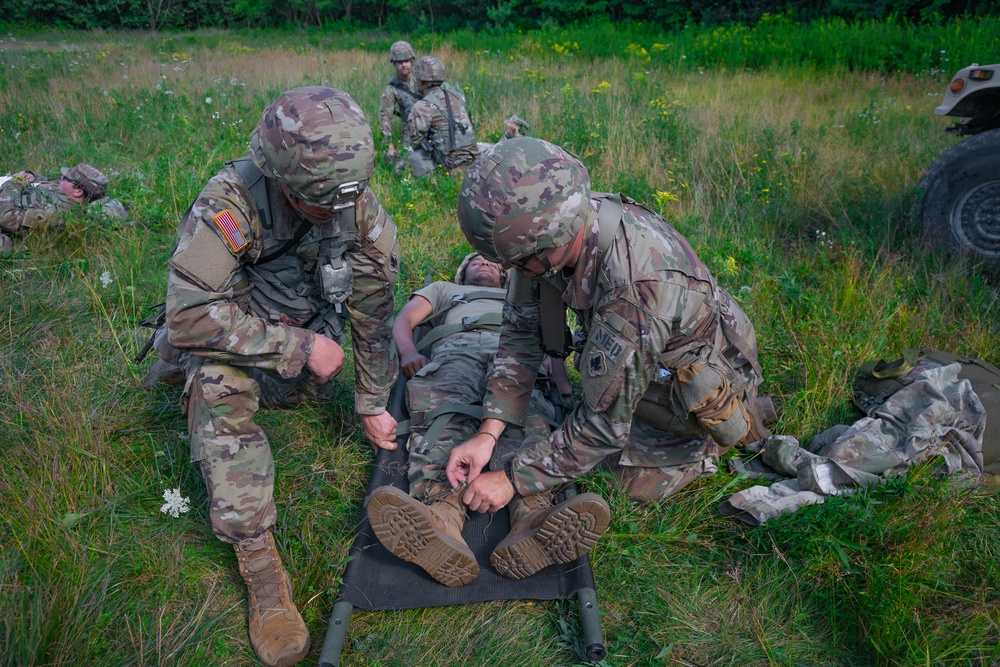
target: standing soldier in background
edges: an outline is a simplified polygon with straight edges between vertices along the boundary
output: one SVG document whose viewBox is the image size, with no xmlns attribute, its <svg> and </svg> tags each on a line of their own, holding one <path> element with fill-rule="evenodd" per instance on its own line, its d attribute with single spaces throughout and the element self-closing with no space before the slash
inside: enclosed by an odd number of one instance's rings
<svg viewBox="0 0 1000 667">
<path fill-rule="evenodd" d="M 392 115 L 400 116 L 401 120 L 403 146 L 409 146 L 411 142 L 407 132 L 407 122 L 410 110 L 421 97 L 416 80 L 412 73 L 415 52 L 409 43 L 404 41 L 397 41 L 390 46 L 389 60 L 396 70 L 380 97 L 379 126 L 383 138 L 388 140 L 388 156 L 393 160 L 397 159 L 399 154 L 392 141 Z"/>
<path fill-rule="evenodd" d="M 12 247 L 11 235 L 24 234 L 31 229 L 63 226 L 62 214 L 74 206 L 83 205 L 96 207 L 106 216 L 119 219 L 127 219 L 127 213 L 121 202 L 106 195 L 109 179 L 103 172 L 88 164 L 82 163 L 74 167 L 61 169 L 61 179 L 45 179 L 31 171 L 19 171 L 0 187 L 0 230 L 6 233 L 0 234 L 0 252 L 8 252 Z"/>
<path fill-rule="evenodd" d="M 170 260 L 164 328 L 156 335 L 159 357 L 182 368 L 186 377 L 181 403 L 188 415 L 191 460 L 199 463 L 210 495 L 210 519 L 217 538 L 234 545 L 242 575 L 249 589 L 249 635 L 257 657 L 267 666 L 288 666 L 302 659 L 309 649 L 309 633 L 292 599 L 291 580 L 280 559 L 271 530 L 278 518 L 273 497 L 274 463 L 267 436 L 253 421 L 260 404 L 288 406 L 314 393 L 342 369 L 346 316 L 349 312 L 355 363 L 355 406 L 372 445 L 394 449 L 396 422 L 385 409 L 398 367 L 391 332 L 399 256 L 395 225 L 367 184 L 373 170 L 375 148 L 370 126 L 355 101 L 344 91 L 322 87 L 304 87 L 285 92 L 268 107 L 250 138 L 250 156 L 230 162 L 205 186 L 181 222 L 178 244 Z"/>
<path fill-rule="evenodd" d="M 414 177 L 419 178 L 431 173 L 437 166 L 449 171 L 467 166 L 479 155 L 479 148 L 464 96 L 455 89 L 445 86 L 445 67 L 441 60 L 432 56 L 425 56 L 416 61 L 413 74 L 417 81 L 423 98 L 412 107 L 405 130 L 414 149 L 408 156 L 407 161 Z"/>
<path fill-rule="evenodd" d="M 459 194 L 459 222 L 469 242 L 486 257 L 514 266 L 501 333 L 501 344 L 483 403 L 485 419 L 477 435 L 453 450 L 446 470 L 453 486 L 470 481 L 462 499 L 475 511 L 495 511 L 508 503 L 515 493 L 529 495 L 573 480 L 597 466 L 610 470 L 630 496 L 644 501 L 667 497 L 700 476 L 715 472 L 719 455 L 733 446 L 748 444 L 768 435 L 757 393 L 761 375 L 753 326 L 732 297 L 720 287 L 685 239 L 662 218 L 627 198 L 591 192 L 589 175 L 578 159 L 560 148 L 532 137 L 505 140 L 482 155 L 467 172 Z M 562 315 L 568 305 L 583 326 L 582 346 L 575 348 L 584 399 L 548 438 L 518 453 L 505 470 L 482 472 L 505 425 L 521 423 L 528 401 L 527 392 L 545 348 L 564 347 Z M 556 337 L 545 336 L 551 314 L 557 314 Z"/>
</svg>

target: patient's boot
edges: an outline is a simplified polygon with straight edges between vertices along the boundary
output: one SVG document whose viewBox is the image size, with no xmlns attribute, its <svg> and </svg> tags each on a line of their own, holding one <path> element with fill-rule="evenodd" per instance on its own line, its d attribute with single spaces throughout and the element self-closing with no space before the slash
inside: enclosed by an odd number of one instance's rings
<svg viewBox="0 0 1000 667">
<path fill-rule="evenodd" d="M 610 521 L 610 509 L 606 501 L 597 494 L 589 493 L 574 496 L 553 507 L 551 491 L 530 496 L 514 498 L 510 505 L 512 529 L 491 554 L 490 561 L 494 569 L 508 579 L 523 579 L 552 564 L 570 562 L 588 553 L 607 529 Z"/>
<path fill-rule="evenodd" d="M 384 486 L 374 491 L 368 502 L 368 517 L 374 531 L 385 548 L 399 558 L 418 565 L 439 582 L 450 587 L 458 587 L 472 582 L 479 575 L 479 566 L 474 555 L 460 534 L 466 518 L 465 508 L 460 499 L 460 491 L 447 490 L 441 499 L 427 504 L 394 487 Z M 432 498 L 439 495 L 429 491 L 428 496 Z"/>
<path fill-rule="evenodd" d="M 256 655 L 266 667 L 287 667 L 305 659 L 310 645 L 309 632 L 292 599 L 291 582 L 277 552 L 272 535 L 269 531 L 257 537 L 245 539 L 234 545 L 239 563 L 240 572 L 248 586 L 249 596 L 249 636 Z"/>
</svg>

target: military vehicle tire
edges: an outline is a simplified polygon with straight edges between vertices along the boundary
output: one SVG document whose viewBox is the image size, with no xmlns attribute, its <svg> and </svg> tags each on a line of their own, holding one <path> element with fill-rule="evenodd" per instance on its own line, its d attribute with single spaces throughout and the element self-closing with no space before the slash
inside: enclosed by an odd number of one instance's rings
<svg viewBox="0 0 1000 667">
<path fill-rule="evenodd" d="M 1000 268 L 1000 129 L 994 129 L 974 136 L 956 145 L 941 155 L 921 178 L 920 187 L 923 191 L 922 212 L 922 224 L 925 233 L 932 242 L 959 248 L 977 256 L 996 268 Z"/>
</svg>

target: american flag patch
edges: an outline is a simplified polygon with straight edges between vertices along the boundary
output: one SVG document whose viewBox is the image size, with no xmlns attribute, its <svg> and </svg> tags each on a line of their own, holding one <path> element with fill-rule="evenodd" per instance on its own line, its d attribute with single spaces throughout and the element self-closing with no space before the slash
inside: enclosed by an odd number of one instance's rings
<svg viewBox="0 0 1000 667">
<path fill-rule="evenodd" d="M 234 253 L 238 252 L 249 244 L 239 227 L 228 208 L 213 217 L 214 221 L 221 231 L 229 244 Z"/>
</svg>

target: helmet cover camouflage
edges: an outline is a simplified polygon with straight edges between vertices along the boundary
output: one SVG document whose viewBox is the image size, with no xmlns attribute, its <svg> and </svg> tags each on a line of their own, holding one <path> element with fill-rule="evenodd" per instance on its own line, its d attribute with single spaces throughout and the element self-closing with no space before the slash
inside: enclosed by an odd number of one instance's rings
<svg viewBox="0 0 1000 667">
<path fill-rule="evenodd" d="M 415 53 L 411 45 L 405 41 L 396 41 L 391 46 L 389 52 L 389 62 L 391 63 L 416 59 L 415 58 Z"/>
<path fill-rule="evenodd" d="M 79 186 L 89 197 L 98 198 L 104 196 L 110 179 L 103 172 L 88 164 L 82 163 L 73 167 L 67 168 L 61 168 L 62 177 Z"/>
<path fill-rule="evenodd" d="M 338 209 L 351 206 L 364 190 L 373 172 L 375 149 L 370 125 L 356 102 L 345 91 L 326 87 L 311 86 L 288 90 L 264 110 L 261 120 L 251 135 L 251 156 L 256 166 L 265 174 L 283 183 L 303 202 L 310 205 Z"/>
<path fill-rule="evenodd" d="M 421 82 L 433 82 L 442 83 L 446 80 L 445 66 L 441 60 L 433 56 L 423 56 L 416 61 L 413 70 L 417 80 Z"/>
<path fill-rule="evenodd" d="M 493 261 L 517 265 L 549 248 L 558 248 L 568 244 L 595 214 L 590 206 L 590 179 L 586 168 L 576 156 L 553 144 L 531 137 L 519 137 L 502 141 L 484 152 L 467 170 L 458 196 L 458 218 L 465 237 L 484 257 Z"/>
<path fill-rule="evenodd" d="M 480 258 L 492 262 L 486 258 L 479 252 L 473 252 L 466 255 L 458 267 L 455 275 L 454 282 L 459 285 L 465 285 L 465 272 L 473 260 Z M 500 288 L 506 287 L 508 280 L 508 273 L 500 267 Z"/>
</svg>

